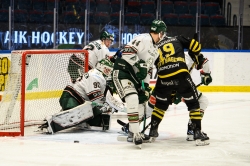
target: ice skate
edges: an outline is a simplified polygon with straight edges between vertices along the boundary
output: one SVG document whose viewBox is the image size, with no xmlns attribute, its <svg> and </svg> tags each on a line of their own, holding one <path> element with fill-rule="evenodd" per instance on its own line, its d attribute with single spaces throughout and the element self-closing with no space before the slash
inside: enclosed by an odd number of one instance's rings
<svg viewBox="0 0 250 166">
<path fill-rule="evenodd" d="M 187 136 L 186 140 L 189 141 L 194 141 L 194 132 L 193 131 L 194 127 L 192 123 L 189 123 L 188 125 Z M 205 134 L 202 130 L 201 132 L 204 136 L 206 139 L 207 140 L 209 140 L 209 138 L 206 133 Z"/>
<path fill-rule="evenodd" d="M 157 137 L 159 136 L 158 131 L 158 125 L 156 122 L 155 124 L 153 123 L 152 122 L 151 127 L 149 132 L 150 142 L 154 142 Z"/>
<path fill-rule="evenodd" d="M 150 141 L 150 137 L 147 135 L 143 133 L 140 133 L 143 143 L 148 143 Z M 131 132 L 128 132 L 127 142 L 133 142 L 133 135 L 135 135 Z"/>
<path fill-rule="evenodd" d="M 209 145 L 209 141 L 208 143 L 209 137 L 208 136 L 203 134 L 203 132 L 199 129 L 198 128 L 194 130 L 194 133 L 193 138 L 195 141 L 196 146 L 202 146 Z"/>
<path fill-rule="evenodd" d="M 193 141 L 195 139 L 193 138 L 194 136 L 193 130 L 188 130 L 187 132 L 187 136 L 186 140 L 189 141 Z"/>
<path fill-rule="evenodd" d="M 141 133 L 136 133 L 134 134 L 133 135 L 133 141 L 137 147 L 138 146 L 141 150 L 142 146 L 143 140 Z"/>
<path fill-rule="evenodd" d="M 194 127 L 192 123 L 190 121 L 188 124 L 187 135 L 187 136 L 186 140 L 189 141 L 193 141 L 194 139 L 194 137 L 193 139 L 194 135 L 193 131 Z"/>
<path fill-rule="evenodd" d="M 186 140 L 189 141 L 194 141 L 194 138 L 193 134 L 194 136 L 193 130 L 188 130 L 187 132 L 187 136 Z M 205 134 L 202 130 L 201 132 L 206 138 L 206 140 L 209 140 L 209 138 L 206 133 Z"/>
</svg>

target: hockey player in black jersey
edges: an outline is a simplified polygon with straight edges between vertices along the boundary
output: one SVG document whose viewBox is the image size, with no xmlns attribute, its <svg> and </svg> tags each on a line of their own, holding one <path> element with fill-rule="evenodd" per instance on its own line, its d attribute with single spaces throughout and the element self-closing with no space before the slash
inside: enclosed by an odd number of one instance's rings
<svg viewBox="0 0 250 166">
<path fill-rule="evenodd" d="M 157 72 L 158 78 L 154 90 L 156 101 L 151 117 L 151 126 L 149 134 L 150 137 L 154 138 L 158 137 L 158 128 L 161 121 L 165 113 L 169 106 L 172 102 L 172 92 L 175 91 L 181 95 L 185 101 L 188 109 L 190 118 L 194 127 L 194 138 L 197 146 L 204 145 L 208 145 L 207 137 L 202 134 L 201 129 L 201 124 L 202 114 L 198 100 L 199 95 L 190 75 L 188 68 L 186 64 L 185 59 L 184 49 L 188 49 L 189 55 L 196 64 L 199 65 L 199 57 L 201 49 L 201 45 L 198 41 L 194 39 L 190 40 L 182 36 L 175 37 L 169 38 L 166 37 L 158 43 L 158 50 L 160 54 L 158 58 L 155 62 L 157 68 Z M 208 74 L 211 74 L 206 72 L 207 79 L 209 79 Z"/>
</svg>

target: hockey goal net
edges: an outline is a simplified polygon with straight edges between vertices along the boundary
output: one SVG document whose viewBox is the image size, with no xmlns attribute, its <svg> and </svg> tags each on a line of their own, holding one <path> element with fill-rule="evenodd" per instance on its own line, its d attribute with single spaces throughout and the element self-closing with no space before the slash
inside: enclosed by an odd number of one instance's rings
<svg viewBox="0 0 250 166">
<path fill-rule="evenodd" d="M 64 88 L 71 83 L 71 78 L 68 72 L 76 69 L 68 68 L 70 58 L 73 55 L 79 59 L 84 66 L 82 69 L 86 73 L 88 69 L 88 52 L 85 50 L 25 50 L 21 51 L 12 51 L 8 64 L 9 64 L 7 78 L 1 86 L 5 86 L 2 92 L 0 104 L 0 136 L 24 136 L 24 130 L 25 126 L 38 125 L 42 123 L 45 117 L 60 111 L 61 109 L 59 102 L 60 95 L 61 95 Z"/>
</svg>

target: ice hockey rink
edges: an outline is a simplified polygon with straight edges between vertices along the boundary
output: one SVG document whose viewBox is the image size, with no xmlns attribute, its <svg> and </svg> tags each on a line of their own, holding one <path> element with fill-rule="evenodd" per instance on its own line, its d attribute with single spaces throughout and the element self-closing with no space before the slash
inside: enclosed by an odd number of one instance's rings
<svg viewBox="0 0 250 166">
<path fill-rule="evenodd" d="M 99 166 L 126 166 L 130 165 L 141 166 L 157 166 L 168 165 L 180 166 L 187 165 L 194 166 L 198 165 L 213 166 L 245 166 L 250 165 L 250 93 L 202 93 L 207 96 L 210 103 L 202 121 L 203 131 L 207 133 L 210 138 L 210 145 L 206 146 L 195 146 L 194 141 L 186 141 L 186 134 L 188 118 L 188 112 L 184 104 L 172 105 L 165 114 L 164 118 L 160 125 L 159 130 L 160 135 L 156 141 L 152 143 L 144 143 L 141 150 L 132 143 L 117 141 L 118 132 L 121 131 L 121 126 L 117 124 L 117 118 L 127 122 L 125 113 L 113 113 L 111 123 L 111 129 L 105 132 L 97 130 L 88 131 L 86 130 L 73 129 L 51 135 L 43 134 L 36 132 L 37 126 L 26 128 L 25 137 L 0 137 L 0 166 L 90 166 L 94 165 Z M 80 143 L 73 143 L 76 139 Z M 147 129 L 145 133 L 150 132 Z"/>
</svg>

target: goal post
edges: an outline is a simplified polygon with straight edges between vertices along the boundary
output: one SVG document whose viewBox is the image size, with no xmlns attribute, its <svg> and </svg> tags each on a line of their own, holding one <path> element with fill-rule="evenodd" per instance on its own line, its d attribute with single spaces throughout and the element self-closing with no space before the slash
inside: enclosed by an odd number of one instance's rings
<svg viewBox="0 0 250 166">
<path fill-rule="evenodd" d="M 46 116 L 59 112 L 61 108 L 59 103 L 59 99 L 65 87 L 69 84 L 71 84 L 72 73 L 80 71 L 75 68 L 70 67 L 70 60 L 74 55 L 73 61 L 80 66 L 84 66 L 81 68 L 82 72 L 88 72 L 88 52 L 85 50 L 51 50 L 24 50 L 12 51 L 9 58 L 10 64 L 7 74 L 6 81 L 1 81 L 1 90 L 0 113 L 0 136 L 24 136 L 25 132 L 24 130 L 25 126 L 40 125 Z"/>
</svg>

